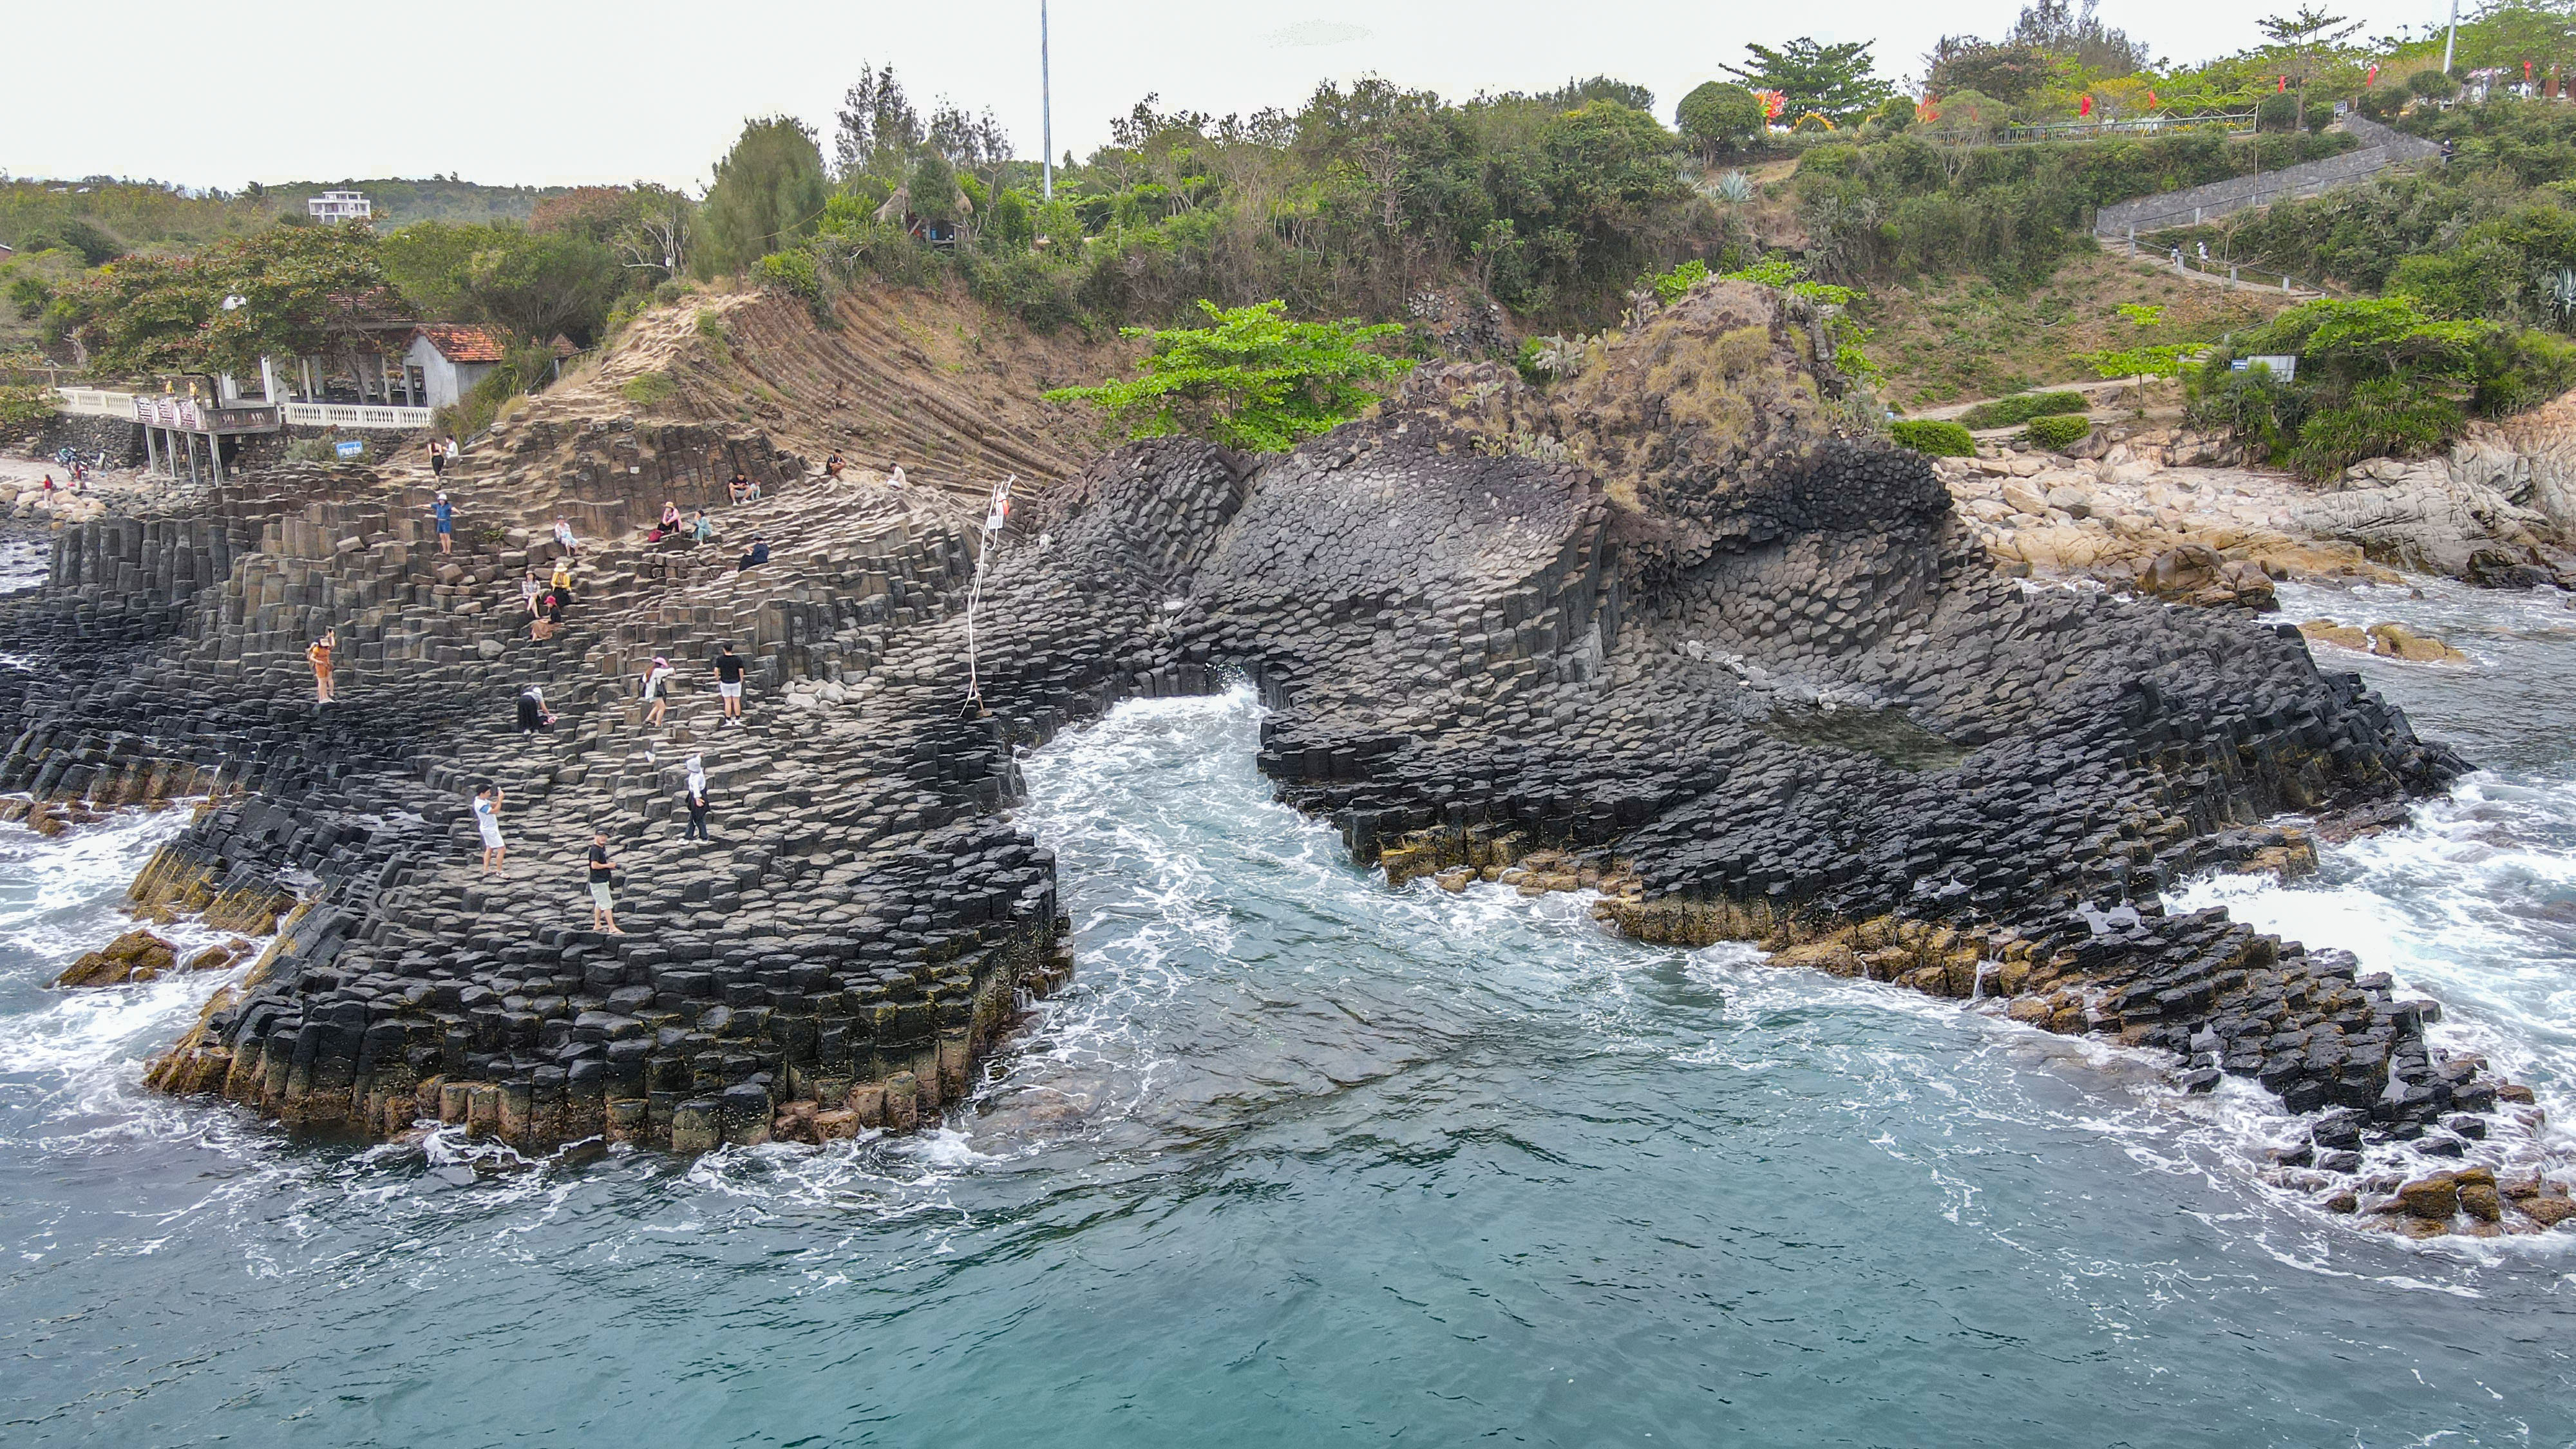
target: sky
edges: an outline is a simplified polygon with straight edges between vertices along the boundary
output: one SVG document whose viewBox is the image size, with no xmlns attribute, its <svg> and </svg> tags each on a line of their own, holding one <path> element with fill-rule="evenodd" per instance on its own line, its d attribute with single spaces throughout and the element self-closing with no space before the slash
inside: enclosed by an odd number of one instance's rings
<svg viewBox="0 0 2576 1449">
<path fill-rule="evenodd" d="M 7 31 L 20 58 L 73 57 L 76 63 L 15 65 L 0 104 L 0 172 L 19 177 L 111 174 L 233 190 L 245 183 L 455 174 L 474 182 L 551 185 L 649 180 L 698 189 L 747 116 L 787 112 L 829 134 L 840 95 L 865 62 L 890 62 L 923 108 L 940 96 L 997 114 L 1021 156 L 1039 154 L 1038 0 L 877 0 L 566 4 L 553 0 L 456 0 L 398 5 L 252 0 L 225 6 L 125 0 L 112 11 L 62 3 L 15 6 Z M 1086 154 L 1139 98 L 1158 92 L 1161 108 L 1224 112 L 1296 107 L 1318 82 L 1372 74 L 1462 98 L 1480 90 L 1541 89 L 1600 72 L 1651 87 L 1667 123 L 1673 103 L 1753 42 L 1873 40 L 1881 74 L 1906 78 L 1940 32 L 1996 35 L 2010 28 L 2019 0 L 1929 5 L 1901 0 L 1841 0 L 1829 7 L 1638 0 L 1302 0 L 1225 7 L 1198 0 L 1050 0 L 1055 153 Z M 2200 59 L 2254 43 L 2256 15 L 2295 8 L 2294 0 L 2105 0 L 2104 17 L 2173 59 Z M 2439 0 L 2361 0 L 2335 6 L 2379 34 L 2439 19 Z"/>
</svg>

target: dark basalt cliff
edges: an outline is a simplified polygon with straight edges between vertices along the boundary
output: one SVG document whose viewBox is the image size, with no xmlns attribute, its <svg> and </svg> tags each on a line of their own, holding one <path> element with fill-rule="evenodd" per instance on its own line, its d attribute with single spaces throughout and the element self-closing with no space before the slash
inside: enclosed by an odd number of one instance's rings
<svg viewBox="0 0 2576 1449">
<path fill-rule="evenodd" d="M 146 902 L 286 912 L 280 946 L 154 1073 L 166 1088 L 221 1093 L 301 1123 L 383 1135 L 441 1116 L 537 1149 L 594 1134 L 680 1148 L 899 1124 L 964 1092 L 973 1056 L 1072 967 L 1048 855 L 999 814 L 1017 788 L 1011 754 L 1127 696 L 1209 692 L 1248 676 L 1271 707 L 1260 768 L 1391 877 L 1601 887 L 1603 917 L 1650 941 L 1759 940 L 1790 961 L 1956 996 L 2006 997 L 2017 1020 L 2171 1049 L 2192 1086 L 2243 1073 L 2320 1117 L 2312 1157 L 2332 1169 L 2364 1132 L 2416 1137 L 2495 1106 L 2500 1086 L 2427 1047 L 2420 1012 L 2336 953 L 2307 953 L 2211 914 L 2168 916 L 2157 896 L 2189 871 L 2302 854 L 2267 817 L 2376 805 L 2439 786 L 2464 767 L 2348 675 L 2320 672 L 2297 633 L 2238 615 L 2026 587 L 1982 563 L 1922 458 L 1835 434 L 1839 386 L 1799 305 L 1748 285 L 1705 284 L 1542 394 L 1496 366 L 1426 369 L 1384 414 L 1267 461 L 1176 438 L 1125 447 L 1059 487 L 987 564 L 977 622 L 986 716 L 964 719 L 966 544 L 917 499 L 792 479 L 794 460 L 760 454 L 775 563 L 751 574 L 626 542 L 584 557 L 591 584 L 567 636 L 532 644 L 495 599 L 532 552 L 522 538 L 447 566 L 422 545 L 418 489 L 360 477 L 227 505 L 217 556 L 160 524 L 112 523 L 66 543 L 55 586 L 8 601 L 11 636 L 48 657 L 61 687 L 29 693 L 0 785 L 52 797 L 224 790 L 137 886 Z M 578 436 L 518 438 L 461 492 L 501 511 L 565 448 L 626 452 L 579 491 L 607 531 L 690 475 L 675 460 L 745 441 L 639 436 L 597 423 Z M 726 640 L 756 659 L 750 728 L 715 729 L 710 699 L 684 698 L 667 732 L 642 726 L 633 678 L 658 653 L 694 672 Z M 624 939 L 583 931 L 577 851 L 600 825 L 624 861 Z M 478 878 L 464 798 L 483 779 L 508 790 L 513 872 Z M 317 714 L 301 691 L 300 646 L 326 622 L 354 641 L 337 708 Z M 693 749 L 718 785 L 718 844 L 680 842 L 670 801 Z M 531 680 L 566 713 L 555 735 L 515 734 L 509 702 Z"/>
</svg>

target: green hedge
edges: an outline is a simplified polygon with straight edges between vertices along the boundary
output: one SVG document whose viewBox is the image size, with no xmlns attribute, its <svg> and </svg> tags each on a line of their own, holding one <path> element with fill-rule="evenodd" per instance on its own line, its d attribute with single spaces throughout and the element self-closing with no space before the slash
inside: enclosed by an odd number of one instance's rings
<svg viewBox="0 0 2576 1449">
<path fill-rule="evenodd" d="M 1975 442 L 1967 428 L 1956 422 L 1937 420 L 1898 420 L 1891 425 L 1891 436 L 1897 444 L 1931 456 L 1974 456 Z"/>
<path fill-rule="evenodd" d="M 2048 415 L 2031 419 L 2025 431 L 2025 436 L 2032 445 L 2051 451 L 2063 451 L 2089 434 L 2091 426 L 2089 419 L 2080 416 Z"/>
<path fill-rule="evenodd" d="M 1960 416 L 1958 422 L 1970 430 L 2006 427 L 2022 424 L 2036 417 L 2086 412 L 2089 404 L 2082 394 L 2073 391 L 2017 394 L 1977 405 Z"/>
</svg>

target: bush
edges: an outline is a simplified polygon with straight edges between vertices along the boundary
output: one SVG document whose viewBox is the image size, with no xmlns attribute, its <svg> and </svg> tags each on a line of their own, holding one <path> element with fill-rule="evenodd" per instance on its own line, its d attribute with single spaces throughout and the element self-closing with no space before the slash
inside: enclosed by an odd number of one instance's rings
<svg viewBox="0 0 2576 1449">
<path fill-rule="evenodd" d="M 2414 95 L 2434 100 L 2446 100 L 2458 93 L 2460 86 L 2457 80 L 2437 68 L 2428 68 L 2408 76 L 2406 87 Z"/>
<path fill-rule="evenodd" d="M 2090 420 L 2081 416 L 2049 415 L 2031 419 L 2023 435 L 2031 445 L 2050 451 L 2063 451 L 2088 435 L 2091 428 Z"/>
<path fill-rule="evenodd" d="M 968 268 L 969 288 L 977 300 L 992 308 L 1012 315 L 1033 331 L 1045 334 L 1079 322 L 1082 314 L 1063 270 L 1034 254 L 1020 253 L 990 259 L 960 258 Z"/>
<path fill-rule="evenodd" d="M 824 300 L 821 279 L 813 254 L 802 249 L 771 252 L 760 257 L 753 267 L 754 277 L 761 288 L 780 292 L 806 302 L 809 307 L 819 307 Z"/>
<path fill-rule="evenodd" d="M 2277 93 L 2261 100 L 2256 107 L 2258 129 L 2267 132 L 2283 132 L 2296 129 L 2299 121 L 2298 97 L 2284 93 Z"/>
<path fill-rule="evenodd" d="M 1940 420 L 1909 420 L 1897 420 L 1890 426 L 1891 437 L 1896 444 L 1929 456 L 1974 456 L 1977 446 L 1968 428 L 1957 422 Z"/>
<path fill-rule="evenodd" d="M 2082 393 L 2068 391 L 2018 394 L 1979 404 L 1960 416 L 1959 423 L 1970 430 L 2015 426 L 2043 416 L 2084 413 L 2090 405 Z"/>
<path fill-rule="evenodd" d="M 622 385 L 619 391 L 625 399 L 639 407 L 650 408 L 668 400 L 676 393 L 676 385 L 669 373 L 656 371 L 638 375 Z"/>
<path fill-rule="evenodd" d="M 2357 102 L 2357 107 L 2365 117 L 2383 122 L 2393 120 L 2403 108 L 2409 98 L 2407 91 L 2396 86 L 2374 86 L 2366 89 Z"/>
</svg>

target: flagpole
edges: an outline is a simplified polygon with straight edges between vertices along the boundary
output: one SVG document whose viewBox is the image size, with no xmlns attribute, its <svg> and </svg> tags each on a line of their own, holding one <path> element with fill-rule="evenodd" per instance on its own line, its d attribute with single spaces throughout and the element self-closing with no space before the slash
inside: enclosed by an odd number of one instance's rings
<svg viewBox="0 0 2576 1449">
<path fill-rule="evenodd" d="M 1042 138 L 1043 200 L 1052 201 L 1051 85 L 1049 58 L 1048 11 L 1046 0 L 1040 0 L 1041 36 Z"/>
<path fill-rule="evenodd" d="M 2443 64 L 2443 72 L 2447 75 L 2452 71 L 2457 27 L 2457 0 L 2451 0 Z"/>
</svg>

